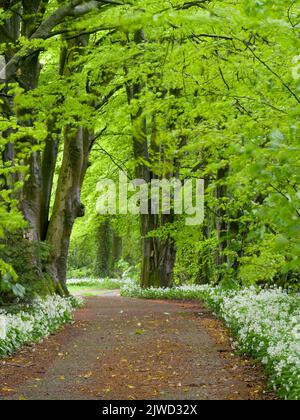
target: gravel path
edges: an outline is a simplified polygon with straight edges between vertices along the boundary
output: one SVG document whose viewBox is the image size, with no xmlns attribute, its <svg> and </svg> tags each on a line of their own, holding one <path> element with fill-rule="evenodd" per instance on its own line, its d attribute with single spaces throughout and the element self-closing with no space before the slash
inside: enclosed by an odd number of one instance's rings
<svg viewBox="0 0 300 420">
<path fill-rule="evenodd" d="M 0 363 L 0 399 L 44 399 L 49 400 L 74 399 L 87 400 L 145 399 L 162 400 L 166 399 L 239 400 L 271 399 L 272 395 L 265 393 L 266 382 L 261 370 L 249 361 L 233 355 L 227 331 L 220 322 L 198 303 L 192 303 L 136 300 L 119 297 L 116 292 L 110 292 L 103 296 L 87 298 L 85 308 L 76 312 L 76 323 L 66 327 L 40 344 L 25 349 L 13 358 Z"/>
</svg>

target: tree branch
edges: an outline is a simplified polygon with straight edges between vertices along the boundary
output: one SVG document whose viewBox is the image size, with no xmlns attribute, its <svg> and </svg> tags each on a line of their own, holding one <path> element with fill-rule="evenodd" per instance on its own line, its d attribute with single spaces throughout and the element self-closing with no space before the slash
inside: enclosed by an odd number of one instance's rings
<svg viewBox="0 0 300 420">
<path fill-rule="evenodd" d="M 44 20 L 28 40 L 42 39 L 43 40 L 50 38 L 53 29 L 69 17 L 75 17 L 75 18 L 86 15 L 93 10 L 106 8 L 107 6 L 118 5 L 123 5 L 124 3 L 114 0 L 94 0 L 86 2 L 82 0 L 71 0 L 69 3 L 57 9 L 54 13 Z M 20 61 L 29 55 L 39 51 L 39 48 L 29 48 L 25 51 L 20 50 L 7 64 L 5 69 L 6 73 L 6 79 L 9 80 L 16 74 Z"/>
<path fill-rule="evenodd" d="M 20 2 L 20 0 L 0 0 L 0 7 L 5 8 L 3 9 L 7 8 L 7 9 L 14 6 L 16 4 Z"/>
<path fill-rule="evenodd" d="M 291 202 L 290 198 L 283 192 L 281 191 L 276 187 L 272 184 L 269 184 L 273 189 L 289 202 Z M 295 209 L 297 216 L 300 217 L 300 211 L 297 209 Z"/>
<path fill-rule="evenodd" d="M 271 73 L 275 76 L 288 91 L 296 100 L 299 104 L 300 103 L 300 99 L 297 95 L 282 78 L 279 74 L 274 71 L 269 65 L 258 56 L 252 48 L 247 45 L 247 47 L 254 57 Z"/>
</svg>

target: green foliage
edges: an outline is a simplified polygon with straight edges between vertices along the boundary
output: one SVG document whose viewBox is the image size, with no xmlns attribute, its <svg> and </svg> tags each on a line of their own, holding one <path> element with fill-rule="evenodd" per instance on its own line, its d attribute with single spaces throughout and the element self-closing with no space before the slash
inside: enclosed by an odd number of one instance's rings
<svg viewBox="0 0 300 420">
<path fill-rule="evenodd" d="M 113 290 L 120 289 L 126 285 L 133 284 L 135 283 L 130 279 L 112 279 L 108 278 L 102 279 L 84 278 L 80 279 L 76 278 L 68 280 L 68 287 L 70 292 L 73 293 L 83 292 L 86 293 L 94 291 L 103 290 Z"/>
<path fill-rule="evenodd" d="M 174 159 L 179 165 L 181 179 L 193 176 L 206 178 L 206 215 L 203 227 L 193 231 L 179 222 L 169 229 L 177 245 L 177 260 L 175 270 L 175 281 L 179 283 L 238 282 L 246 284 L 264 283 L 293 284 L 299 273 L 299 173 L 298 169 L 299 140 L 298 116 L 299 112 L 299 82 L 292 77 L 293 58 L 298 52 L 298 39 L 292 26 L 299 16 L 297 4 L 291 6 L 289 1 L 271 2 L 226 1 L 208 2 L 198 7 L 182 7 L 184 2 L 178 1 L 173 4 L 142 0 L 131 7 L 111 10 L 105 17 L 107 24 L 119 29 L 109 37 L 99 36 L 97 48 L 89 51 L 91 58 L 85 70 L 91 72 L 95 90 L 107 90 L 116 83 L 131 84 L 138 82 L 142 87 L 139 97 L 128 104 L 125 90 L 120 90 L 107 106 L 105 122 L 107 126 L 104 137 L 95 147 L 87 182 L 94 190 L 97 177 L 114 176 L 117 162 L 132 175 L 134 163 L 130 141 L 136 129 L 129 117 L 139 109 L 148 126 L 148 143 L 153 136 L 150 120 L 155 119 L 155 147 L 150 148 L 149 165 L 154 173 L 161 176 L 174 172 Z M 100 87 L 96 68 L 108 69 L 116 76 Z M 145 43 L 134 42 L 134 32 L 143 28 Z M 90 192 L 88 202 L 95 206 L 96 196 Z M 151 234 L 161 238 L 162 229 Z M 109 79 L 103 71 L 103 81 Z M 129 221 L 123 218 L 124 226 Z"/>
<path fill-rule="evenodd" d="M 192 231 L 180 221 L 150 234 L 160 239 L 169 235 L 176 241 L 177 253 L 175 283 L 273 283 L 289 286 L 298 282 L 300 251 L 300 213 L 299 144 L 300 78 L 295 77 L 299 50 L 298 24 L 300 13 L 299 5 L 288 0 L 269 1 L 223 0 L 201 2 L 138 0 L 132 4 L 112 5 L 100 9 L 92 8 L 89 13 L 74 17 L 74 13 L 57 23 L 51 34 L 28 38 L 24 33 L 16 41 L 1 39 L 1 49 L 8 57 L 17 50 L 26 74 L 34 73 L 26 56 L 29 51 L 38 53 L 42 68 L 33 88 L 27 88 L 20 77 L 5 86 L 1 97 L 0 148 L 2 157 L 9 144 L 13 145 L 15 156 L 13 160 L 1 158 L 0 179 L 0 237 L 4 236 L 6 227 L 12 230 L 24 227 L 18 209 L 20 191 L 29 168 L 28 157 L 45 150 L 46 135 L 55 134 L 59 141 L 54 188 L 61 169 L 64 130 L 71 128 L 86 128 L 95 138 L 81 198 L 86 206 L 86 216 L 76 224 L 72 237 L 69 270 L 81 270 L 82 276 L 90 275 L 93 265 L 101 270 L 96 274 L 110 274 L 102 271 L 105 262 L 108 266 L 107 249 L 97 252 L 97 236 L 95 232 L 99 225 L 95 209 L 97 200 L 96 185 L 99 179 L 108 178 L 117 179 L 120 168 L 132 179 L 137 165 L 142 163 L 157 177 L 176 175 L 182 179 L 194 177 L 204 178 L 206 186 L 206 212 L 204 225 Z M 132 266 L 137 266 L 141 256 L 139 222 L 137 217 L 120 217 L 112 221 L 113 228 L 123 237 L 122 258 Z M 145 123 L 149 157 L 134 155 L 132 139 L 141 135 L 141 123 Z M 15 279 L 14 271 L 26 276 L 24 271 L 14 268 L 20 264 L 15 254 L 9 263 L 0 262 L 0 270 Z M 59 68 L 59 59 L 66 51 L 70 56 L 67 71 L 63 75 Z M 42 19 L 48 18 L 61 4 L 51 0 Z M 127 95 L 128 87 L 138 87 L 139 92 L 130 102 Z M 80 35 L 90 33 L 79 48 L 72 43 Z M 1 9 L 1 23 L 12 13 Z M 26 265 L 27 277 L 37 277 Z M 138 31 L 142 31 L 142 40 L 137 42 Z M 7 97 L 11 108 L 7 111 Z M 108 240 L 103 242 L 110 249 Z"/>
<path fill-rule="evenodd" d="M 0 284 L 0 302 L 6 300 L 10 297 L 11 298 L 20 298 L 20 299 L 24 298 L 25 294 L 25 288 L 20 284 L 14 281 L 13 280 L 11 276 L 10 276 L 7 271 L 2 277 Z"/>
<path fill-rule="evenodd" d="M 83 267 L 76 269 L 69 268 L 67 273 L 67 277 L 70 279 L 74 279 L 72 278 L 79 279 L 83 279 L 91 277 L 93 274 L 93 266 L 83 266 Z"/>
<path fill-rule="evenodd" d="M 138 282 L 140 273 L 140 265 L 138 264 L 134 266 L 133 266 L 127 261 L 122 259 L 120 260 L 119 260 L 116 266 L 116 270 L 119 274 L 119 277 L 126 280 L 127 279 Z"/>
<path fill-rule="evenodd" d="M 19 189 L 20 185 L 17 183 L 14 185 L 13 190 L 9 188 L 8 184 L 11 178 L 15 176 L 17 169 L 6 164 L 0 167 L 0 251 L 1 253 L 1 242 L 6 236 L 12 234 L 26 225 L 23 218 L 17 207 L 17 201 L 11 197 L 13 197 L 13 193 Z M 20 298 L 23 292 L 17 283 L 16 283 L 18 276 L 13 265 L 4 260 L 0 253 L 0 301 L 1 299 L 1 295 L 14 295 Z M 2 142 L 0 137 L 0 150 L 6 145 L 6 141 Z"/>
<path fill-rule="evenodd" d="M 8 236 L 5 241 L 1 241 L 1 255 L 7 267 L 13 266 L 15 277 L 7 273 L 3 274 L 0 284 L 0 297 L 2 301 L 12 301 L 16 299 L 21 300 L 29 300 L 38 295 L 45 296 L 49 293 L 53 292 L 53 285 L 47 273 L 41 271 L 40 266 L 46 267 L 49 262 L 50 249 L 46 244 L 38 242 L 29 242 L 21 237 L 22 231 L 16 234 Z"/>
</svg>

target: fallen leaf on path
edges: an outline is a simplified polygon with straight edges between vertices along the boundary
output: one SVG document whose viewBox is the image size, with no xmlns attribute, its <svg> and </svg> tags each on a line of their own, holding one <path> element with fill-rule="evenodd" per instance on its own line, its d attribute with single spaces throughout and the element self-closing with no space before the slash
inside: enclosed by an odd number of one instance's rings
<svg viewBox="0 0 300 420">
<path fill-rule="evenodd" d="M 15 392 L 15 389 L 12 389 L 7 387 L 3 387 L 2 390 L 4 392 Z"/>
<path fill-rule="evenodd" d="M 143 330 L 136 330 L 135 333 L 137 335 L 142 335 L 147 331 Z"/>
</svg>

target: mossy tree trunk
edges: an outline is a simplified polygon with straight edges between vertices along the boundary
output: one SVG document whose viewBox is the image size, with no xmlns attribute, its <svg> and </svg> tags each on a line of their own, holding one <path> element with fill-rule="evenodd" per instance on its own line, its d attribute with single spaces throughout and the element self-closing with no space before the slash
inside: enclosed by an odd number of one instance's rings
<svg viewBox="0 0 300 420">
<path fill-rule="evenodd" d="M 12 185 L 17 181 L 25 181 L 20 196 L 16 197 L 20 203 L 20 209 L 28 225 L 28 229 L 21 235 L 32 244 L 46 242 L 50 245 L 51 250 L 47 264 L 42 266 L 37 258 L 32 264 L 38 267 L 38 272 L 50 278 L 59 293 L 66 294 L 66 265 L 71 232 L 76 217 L 84 215 L 84 208 L 80 201 L 81 186 L 87 169 L 89 156 L 93 143 L 93 134 L 77 124 L 56 128 L 55 112 L 51 112 L 48 123 L 48 135 L 43 146 L 38 139 L 26 137 L 23 142 L 30 145 L 24 162 L 28 167 L 28 177 L 25 178 L 21 172 L 16 174 L 16 179 L 11 180 Z M 41 68 L 39 58 L 41 47 L 38 42 L 51 38 L 53 31 L 58 35 L 66 32 L 60 25 L 67 19 L 80 18 L 93 10 L 99 9 L 99 13 L 107 8 L 117 6 L 113 3 L 89 2 L 81 4 L 77 1 L 69 3 L 68 7 L 64 4 L 52 4 L 47 10 L 48 0 L 1 1 L 0 4 L 9 17 L 0 23 L 0 42 L 5 45 L 6 72 L 5 83 L 16 83 L 26 94 L 39 86 Z M 73 53 L 81 55 L 89 40 L 89 36 L 76 34 L 76 25 L 74 30 L 75 36 L 66 40 L 67 48 L 63 47 L 60 68 L 56 70 L 63 77 L 82 70 L 80 66 L 71 67 L 76 59 Z M 11 88 L 7 85 L 1 88 L 1 101 L 0 108 L 7 119 L 16 117 L 20 125 L 33 129 L 35 113 L 26 106 L 14 105 L 14 98 L 7 94 Z M 8 141 L 2 156 L 3 162 L 9 162 L 14 166 L 15 146 Z M 55 196 L 53 213 L 50 217 L 50 203 L 53 192 L 53 180 L 55 169 L 59 169 L 59 178 Z M 57 168 L 58 143 L 62 138 L 64 145 L 62 168 Z M 3 188 L 10 189 L 7 178 L 2 184 Z M 28 41 L 28 50 L 23 46 Z M 10 133 L 3 133 L 8 138 Z M 59 100 L 65 101 L 62 95 Z M 110 98 L 109 94 L 104 103 Z"/>
</svg>

